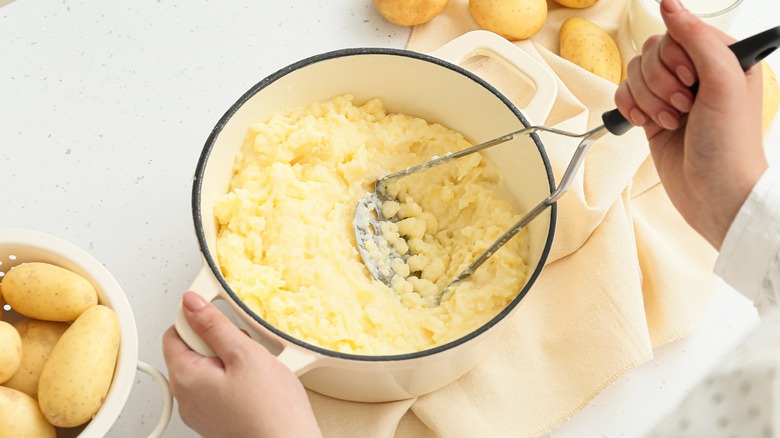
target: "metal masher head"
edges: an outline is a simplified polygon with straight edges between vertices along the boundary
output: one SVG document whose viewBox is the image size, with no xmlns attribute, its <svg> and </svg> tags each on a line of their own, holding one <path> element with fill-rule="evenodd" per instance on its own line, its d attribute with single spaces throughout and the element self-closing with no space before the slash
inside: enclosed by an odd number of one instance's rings
<svg viewBox="0 0 780 438">
<path fill-rule="evenodd" d="M 381 281 L 391 287 L 392 278 L 395 274 L 394 264 L 398 263 L 397 260 L 406 261 L 409 256 L 408 252 L 401 253 L 385 235 L 389 221 L 397 221 L 397 216 L 384 217 L 383 205 L 387 201 L 395 200 L 387 194 L 385 186 L 377 181 L 373 192 L 368 193 L 358 202 L 355 212 L 353 223 L 358 249 L 364 262 L 372 277 Z"/>
</svg>

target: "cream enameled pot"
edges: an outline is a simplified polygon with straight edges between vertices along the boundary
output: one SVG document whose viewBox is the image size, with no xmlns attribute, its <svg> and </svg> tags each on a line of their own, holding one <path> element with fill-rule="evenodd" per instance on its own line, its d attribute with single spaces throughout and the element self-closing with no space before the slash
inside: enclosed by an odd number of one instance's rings
<svg viewBox="0 0 780 438">
<path fill-rule="evenodd" d="M 480 142 L 544 121 L 557 94 L 556 80 L 552 74 L 523 50 L 497 35 L 484 31 L 474 31 L 452 41 L 431 55 L 396 49 L 344 49 L 308 58 L 284 68 L 259 82 L 240 98 L 219 121 L 206 142 L 195 172 L 192 201 L 195 230 L 205 264 L 191 287 L 209 301 L 225 300 L 251 336 L 265 346 L 298 375 L 307 388 L 331 397 L 355 401 L 378 402 L 406 399 L 436 390 L 463 375 L 488 354 L 503 322 L 516 311 L 520 302 L 532 287 L 543 267 L 553 240 L 556 214 L 555 205 L 543 212 L 529 227 L 531 245 L 530 278 L 515 299 L 499 314 L 483 327 L 454 342 L 416 353 L 388 356 L 368 356 L 338 353 L 311 345 L 287 335 L 260 318 L 239 299 L 221 274 L 216 253 L 217 230 L 213 213 L 213 202 L 228 191 L 234 160 L 250 124 L 286 110 L 349 93 L 359 102 L 375 97 L 381 99 L 388 111 L 417 116 L 459 131 L 473 142 Z M 521 209 L 528 210 L 550 194 L 554 187 L 554 178 L 541 141 L 534 135 L 515 139 L 486 151 L 506 177 L 508 188 Z M 503 94 L 483 80 L 458 65 L 476 56 L 487 56 L 500 61 L 533 87 L 532 95 L 521 111 Z M 192 331 L 179 308 L 175 324 L 179 334 L 193 349 L 206 355 L 214 354 Z"/>
</svg>

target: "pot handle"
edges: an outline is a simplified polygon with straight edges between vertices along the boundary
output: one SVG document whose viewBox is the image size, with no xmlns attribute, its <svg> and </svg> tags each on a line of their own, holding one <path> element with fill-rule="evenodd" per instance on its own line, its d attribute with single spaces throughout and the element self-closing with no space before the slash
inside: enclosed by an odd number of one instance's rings
<svg viewBox="0 0 780 438">
<path fill-rule="evenodd" d="M 492 32 L 481 30 L 474 30 L 466 33 L 430 53 L 433 56 L 458 65 L 469 58 L 476 56 L 486 56 L 496 60 L 508 66 L 529 81 L 534 88 L 534 94 L 526 105 L 520 109 L 531 124 L 540 124 L 544 122 L 549 114 L 557 95 L 557 81 L 553 73 L 519 46 Z M 522 44 L 531 44 L 527 42 Z"/>
<path fill-rule="evenodd" d="M 317 361 L 317 356 L 310 352 L 291 346 L 287 346 L 277 355 L 277 359 L 281 361 L 286 366 L 297 376 L 301 376 L 313 368 L 314 368 Z"/>
<path fill-rule="evenodd" d="M 303 350 L 291 345 L 285 345 L 276 355 L 278 360 L 290 369 L 296 376 L 301 376 L 314 367 L 317 361 L 317 355 Z M 192 350 L 204 356 L 212 357 L 217 355 L 194 331 L 184 316 L 182 305 L 180 304 L 175 315 L 174 327 L 181 338 Z M 206 300 L 211 302 L 219 297 L 221 288 L 208 267 L 204 265 L 189 289 L 201 295 Z M 261 343 L 265 348 L 270 346 Z M 274 353 L 273 347 L 268 350 Z"/>
<path fill-rule="evenodd" d="M 168 380 L 161 372 L 146 362 L 138 361 L 137 366 L 138 370 L 152 377 L 159 385 L 163 393 L 163 409 L 162 414 L 155 428 L 148 436 L 148 438 L 157 438 L 161 437 L 168 426 L 172 417 L 173 399 Z"/>
</svg>

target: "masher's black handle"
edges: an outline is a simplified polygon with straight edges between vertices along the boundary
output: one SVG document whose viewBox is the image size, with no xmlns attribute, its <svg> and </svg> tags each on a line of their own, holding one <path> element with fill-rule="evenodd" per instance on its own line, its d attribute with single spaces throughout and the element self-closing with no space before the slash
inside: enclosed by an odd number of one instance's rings
<svg viewBox="0 0 780 438">
<path fill-rule="evenodd" d="M 734 43 L 729 47 L 736 56 L 743 70 L 746 71 L 758 63 L 780 46 L 780 26 L 778 26 Z M 604 125 L 608 131 L 615 135 L 622 135 L 634 126 L 619 112 L 618 108 L 610 111 L 603 113 L 602 118 Z M 691 87 L 691 91 L 695 94 L 698 89 L 698 82 Z"/>
</svg>

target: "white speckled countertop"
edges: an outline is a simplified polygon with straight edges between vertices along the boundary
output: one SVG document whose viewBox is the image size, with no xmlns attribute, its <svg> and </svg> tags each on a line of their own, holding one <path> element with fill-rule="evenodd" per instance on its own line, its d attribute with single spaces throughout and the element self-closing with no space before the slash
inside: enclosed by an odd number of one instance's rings
<svg viewBox="0 0 780 438">
<path fill-rule="evenodd" d="M 191 178 L 201 149 L 215 122 L 236 99 L 259 80 L 290 63 L 315 54 L 347 47 L 405 47 L 409 31 L 384 22 L 368 0 L 300 0 L 291 2 L 232 0 L 138 0 L 132 1 L 0 0 L 0 174 L 3 178 L 4 201 L 0 206 L 0 226 L 32 229 L 58 235 L 89 251 L 109 268 L 123 287 L 133 308 L 139 331 L 139 358 L 164 371 L 160 335 L 170 325 L 181 296 L 201 267 L 190 211 Z M 673 405 L 757 320 L 749 303 L 721 284 L 699 334 L 659 349 L 657 359 L 625 375 L 551 436 L 637 436 Z M 156 424 L 162 403 L 157 385 L 140 373 L 124 410 L 109 436 L 144 437 Z M 739 38 L 778 24 L 778 6 L 774 0 L 746 0 L 732 33 Z M 182 437 L 195 436 L 175 414 L 165 436 Z M 773 129 L 768 142 L 770 160 L 780 164 L 780 129 Z M 769 58 L 776 72 L 780 72 L 780 54 Z"/>
</svg>

